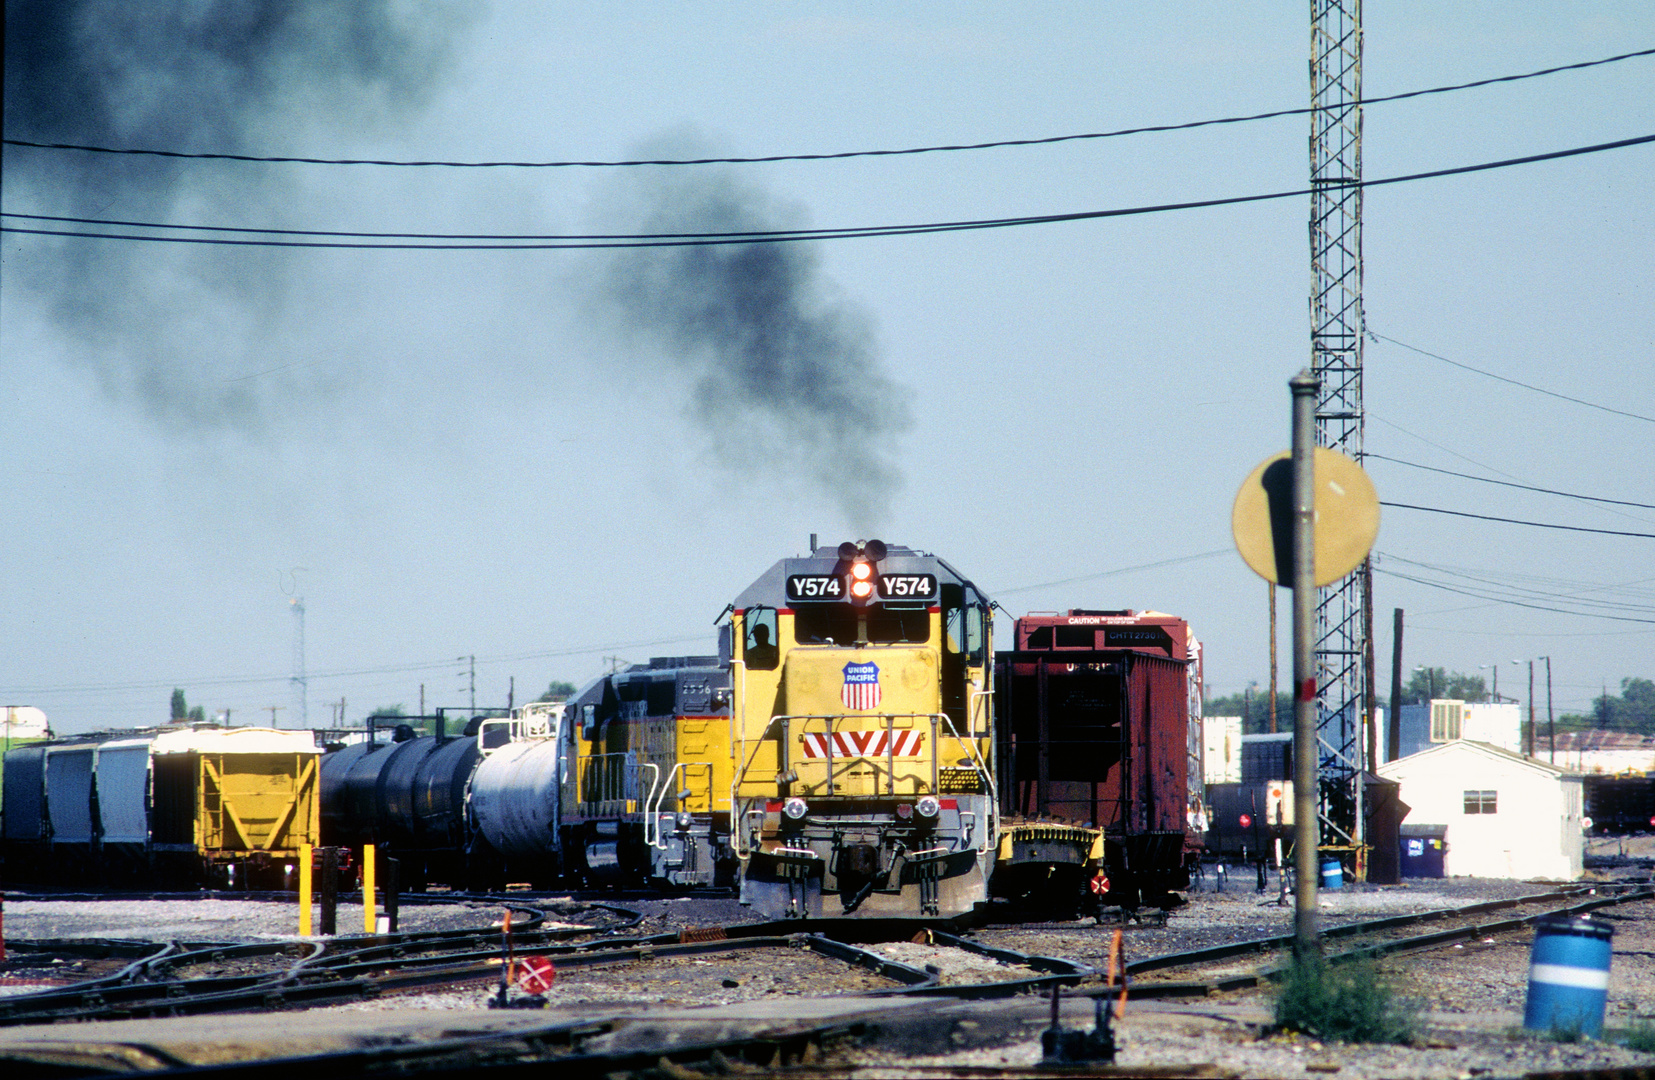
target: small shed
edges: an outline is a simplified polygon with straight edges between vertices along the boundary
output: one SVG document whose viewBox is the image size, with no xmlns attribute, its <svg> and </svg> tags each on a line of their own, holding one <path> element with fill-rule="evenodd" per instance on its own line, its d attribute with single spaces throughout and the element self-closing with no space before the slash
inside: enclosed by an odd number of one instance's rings
<svg viewBox="0 0 1655 1080">
<path fill-rule="evenodd" d="M 1444 875 L 1520 879 L 1575 880 L 1583 874 L 1582 777 L 1561 768 L 1486 743 L 1459 738 L 1380 766 L 1379 775 L 1399 782 L 1401 799 L 1412 808 L 1407 821 L 1439 824 L 1445 827 Z"/>
</svg>

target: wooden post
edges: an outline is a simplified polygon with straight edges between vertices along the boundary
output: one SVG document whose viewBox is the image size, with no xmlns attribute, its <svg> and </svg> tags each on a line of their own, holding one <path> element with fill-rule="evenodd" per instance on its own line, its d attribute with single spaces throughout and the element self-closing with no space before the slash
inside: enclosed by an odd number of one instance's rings
<svg viewBox="0 0 1655 1080">
<path fill-rule="evenodd" d="M 388 933 L 396 933 L 398 929 L 401 884 L 400 879 L 400 860 L 393 858 L 386 858 L 384 889 Z"/>
<path fill-rule="evenodd" d="M 337 934 L 337 911 L 339 871 L 338 858 L 339 849 L 334 847 L 324 847 L 322 851 L 321 882 L 321 908 L 320 935 L 331 936 Z"/>
<path fill-rule="evenodd" d="M 298 890 L 299 912 L 299 935 L 305 938 L 313 935 L 313 913 L 312 909 L 313 875 L 312 870 L 313 846 L 307 842 L 299 845 L 299 867 Z"/>
<path fill-rule="evenodd" d="M 371 935 L 377 932 L 376 884 L 375 879 L 376 850 L 374 844 L 366 844 L 363 850 L 363 905 L 364 933 Z"/>
</svg>

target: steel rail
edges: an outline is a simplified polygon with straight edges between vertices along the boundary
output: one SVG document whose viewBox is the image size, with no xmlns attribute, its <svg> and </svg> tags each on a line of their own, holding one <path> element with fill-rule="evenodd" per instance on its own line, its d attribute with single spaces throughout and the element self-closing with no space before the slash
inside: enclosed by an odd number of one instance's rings
<svg viewBox="0 0 1655 1080">
<path fill-rule="evenodd" d="M 168 1015 L 276 1006 L 302 1000 L 371 996 L 378 992 L 371 980 L 342 978 L 332 967 L 361 952 L 438 949 L 492 942 L 486 956 L 500 956 L 498 926 L 402 935 L 378 935 L 318 942 L 222 943 L 155 943 L 105 939 L 8 942 L 9 947 L 41 952 L 50 951 L 102 955 L 115 951 L 127 954 L 148 950 L 118 972 L 65 986 L 0 998 L 0 1027 L 60 1020 Z M 587 905 L 588 910 L 604 910 L 624 917 L 619 926 L 534 929 L 545 921 L 546 911 L 509 898 L 504 905 L 523 914 L 530 930 L 522 937 L 533 943 L 629 928 L 642 920 L 643 913 L 610 905 Z M 309 947 L 309 955 L 273 971 L 192 979 L 172 977 L 178 967 L 244 957 L 287 954 Z M 340 942 L 371 941 L 364 949 L 337 950 Z M 474 947 L 470 954 L 485 955 Z"/>
<path fill-rule="evenodd" d="M 1095 995 L 1119 992 L 1124 984 L 1130 996 L 1142 999 L 1200 996 L 1261 986 L 1286 969 L 1284 964 L 1190 981 L 1135 982 L 1133 976 L 1147 971 L 1198 966 L 1249 954 L 1290 952 L 1295 936 L 1288 934 L 1152 957 L 1126 964 L 1122 979 L 1106 986 L 1080 988 L 1078 994 Z M 1450 943 L 1522 929 L 1549 915 L 1576 913 L 1655 898 L 1655 887 L 1639 886 L 1570 904 L 1491 922 L 1476 922 L 1385 942 L 1363 944 L 1325 957 L 1331 963 L 1428 950 Z M 1583 890 L 1569 891 L 1482 903 L 1459 909 L 1445 909 L 1349 924 L 1323 930 L 1322 938 L 1338 940 L 1355 938 L 1405 925 L 1468 914 L 1473 915 L 1580 896 Z"/>
</svg>

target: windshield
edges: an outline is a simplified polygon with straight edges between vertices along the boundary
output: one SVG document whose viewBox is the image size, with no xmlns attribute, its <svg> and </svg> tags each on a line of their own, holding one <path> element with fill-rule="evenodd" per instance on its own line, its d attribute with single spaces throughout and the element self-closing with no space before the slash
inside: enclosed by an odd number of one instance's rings
<svg viewBox="0 0 1655 1080">
<path fill-rule="evenodd" d="M 845 604 L 824 604 L 796 609 L 794 634 L 797 644 L 851 644 L 857 639 L 859 615 L 865 614 L 867 625 L 867 640 L 871 643 L 889 644 L 902 643 L 924 643 L 929 640 L 930 620 L 928 611 L 923 608 L 903 608 L 877 607 L 860 610 Z"/>
</svg>

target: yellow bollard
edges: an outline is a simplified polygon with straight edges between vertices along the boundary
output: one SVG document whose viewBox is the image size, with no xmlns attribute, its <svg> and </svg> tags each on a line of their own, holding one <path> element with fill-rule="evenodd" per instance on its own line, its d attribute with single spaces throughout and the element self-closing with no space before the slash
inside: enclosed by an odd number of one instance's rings
<svg viewBox="0 0 1655 1080">
<path fill-rule="evenodd" d="M 371 935 L 377 933 L 377 922 L 375 872 L 376 855 L 375 844 L 366 844 L 363 849 L 363 885 L 364 925 L 365 933 Z"/>
<path fill-rule="evenodd" d="M 299 878 L 298 882 L 299 916 L 299 935 L 305 937 L 312 936 L 312 901 L 313 885 L 312 874 L 313 848 L 311 844 L 304 843 L 299 846 Z"/>
</svg>

